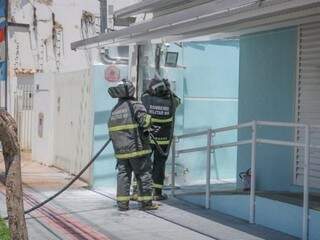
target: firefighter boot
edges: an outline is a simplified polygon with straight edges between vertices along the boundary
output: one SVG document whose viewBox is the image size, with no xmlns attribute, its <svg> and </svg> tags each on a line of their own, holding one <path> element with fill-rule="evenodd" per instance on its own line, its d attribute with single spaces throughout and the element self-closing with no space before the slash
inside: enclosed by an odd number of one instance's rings
<svg viewBox="0 0 320 240">
<path fill-rule="evenodd" d="M 159 205 L 154 203 L 151 201 L 144 201 L 142 202 L 141 203 L 141 210 L 144 211 L 157 210 L 159 207 Z"/>
<path fill-rule="evenodd" d="M 154 188 L 153 191 L 153 200 L 156 201 L 160 201 L 167 200 L 168 198 L 167 194 L 162 193 L 162 189 L 156 188 Z"/>
<path fill-rule="evenodd" d="M 129 209 L 129 202 L 122 202 L 118 201 L 117 204 L 118 210 L 121 211 L 128 211 Z"/>
<path fill-rule="evenodd" d="M 139 191 L 137 181 L 135 177 L 134 177 L 132 185 L 132 192 L 130 196 L 130 200 L 133 201 L 138 201 Z"/>
</svg>

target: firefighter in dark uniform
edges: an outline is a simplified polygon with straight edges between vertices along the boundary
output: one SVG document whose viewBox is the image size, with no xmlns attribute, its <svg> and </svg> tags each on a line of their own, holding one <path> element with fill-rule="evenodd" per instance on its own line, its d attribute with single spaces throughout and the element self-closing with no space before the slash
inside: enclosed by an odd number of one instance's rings
<svg viewBox="0 0 320 240">
<path fill-rule="evenodd" d="M 141 97 L 142 102 L 151 116 L 151 131 L 154 139 L 151 140 L 151 146 L 153 153 L 153 166 L 152 170 L 153 186 L 153 199 L 158 201 L 160 200 L 164 200 L 168 197 L 162 192 L 165 176 L 165 165 L 173 136 L 175 113 L 177 107 L 180 103 L 180 99 L 171 91 L 169 82 L 165 79 L 161 80 L 157 79 L 153 79 L 150 84 L 146 92 Z"/>
<path fill-rule="evenodd" d="M 109 133 L 117 160 L 117 168 L 118 172 L 117 177 L 117 203 L 119 211 L 125 211 L 129 209 L 130 191 L 130 187 L 132 172 L 135 174 L 137 181 L 139 193 L 139 197 L 138 199 L 141 203 L 141 208 L 144 210 L 153 210 L 158 208 L 158 206 L 152 203 L 152 183 L 151 168 L 152 163 L 150 157 L 151 151 L 150 147 L 149 132 L 151 116 L 147 114 L 145 107 L 139 102 L 134 99 L 135 88 L 132 83 L 123 80 L 117 86 L 108 88 L 108 92 L 112 98 L 118 98 L 119 100 L 115 107 L 112 110 L 110 118 L 108 123 Z"/>
</svg>

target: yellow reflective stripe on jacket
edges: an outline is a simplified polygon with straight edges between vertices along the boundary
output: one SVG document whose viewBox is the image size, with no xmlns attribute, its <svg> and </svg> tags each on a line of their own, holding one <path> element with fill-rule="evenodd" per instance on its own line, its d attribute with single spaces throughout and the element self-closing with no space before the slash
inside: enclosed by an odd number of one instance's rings
<svg viewBox="0 0 320 240">
<path fill-rule="evenodd" d="M 110 133 L 111 132 L 126 130 L 134 129 L 138 128 L 138 124 L 125 124 L 127 125 L 122 125 L 111 127 L 109 129 Z"/>
<path fill-rule="evenodd" d="M 115 154 L 115 157 L 118 159 L 125 159 L 138 157 L 146 155 L 151 153 L 151 150 L 140 150 L 142 151 L 137 151 L 129 153 L 119 154 Z"/>
<path fill-rule="evenodd" d="M 153 197 L 151 196 L 139 196 L 138 199 L 138 201 L 149 201 L 153 200 Z"/>
<path fill-rule="evenodd" d="M 144 128 L 148 128 L 151 124 L 151 115 L 147 115 L 149 114 L 145 115 L 144 123 L 143 126 Z"/>
<path fill-rule="evenodd" d="M 155 142 L 152 138 L 150 142 L 153 144 L 164 145 L 169 145 L 170 144 L 170 140 L 156 140 L 156 144 Z"/>
<path fill-rule="evenodd" d="M 126 202 L 130 200 L 130 196 L 117 196 L 117 201 L 124 202 Z"/>
<path fill-rule="evenodd" d="M 153 183 L 153 188 L 155 188 L 162 189 L 163 187 L 163 185 L 159 184 L 157 184 Z"/>
<path fill-rule="evenodd" d="M 152 123 L 169 123 L 173 121 L 173 117 L 167 119 L 163 119 L 157 118 L 152 117 L 151 120 Z"/>
</svg>

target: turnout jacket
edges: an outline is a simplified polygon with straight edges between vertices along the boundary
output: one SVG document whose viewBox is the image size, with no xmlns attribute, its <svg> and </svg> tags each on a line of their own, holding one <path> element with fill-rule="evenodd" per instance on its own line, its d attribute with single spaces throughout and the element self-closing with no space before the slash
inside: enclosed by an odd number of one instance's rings
<svg viewBox="0 0 320 240">
<path fill-rule="evenodd" d="M 124 159 L 137 158 L 145 156 L 151 153 L 148 129 L 149 129 L 150 125 L 151 116 L 147 114 L 146 110 L 142 103 L 135 100 L 130 93 L 130 88 L 128 91 L 128 85 L 125 90 L 126 94 L 119 94 L 119 86 L 108 89 L 111 96 L 120 96 L 119 101 L 116 106 L 112 110 L 111 115 L 108 122 L 109 134 L 112 141 L 115 154 L 115 157 L 120 160 Z"/>
<path fill-rule="evenodd" d="M 143 105 L 146 107 L 147 111 L 151 116 L 152 133 L 155 139 L 159 145 L 166 145 L 170 144 L 171 138 L 172 133 L 174 125 L 174 118 L 175 110 L 180 103 L 180 99 L 176 95 L 168 93 L 164 95 L 153 94 L 148 91 L 146 91 L 141 98 Z"/>
</svg>

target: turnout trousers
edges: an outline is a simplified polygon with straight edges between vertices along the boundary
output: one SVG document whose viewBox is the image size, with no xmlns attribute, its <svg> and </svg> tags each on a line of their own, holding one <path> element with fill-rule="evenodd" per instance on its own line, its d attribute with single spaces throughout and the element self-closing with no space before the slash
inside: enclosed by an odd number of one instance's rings
<svg viewBox="0 0 320 240">
<path fill-rule="evenodd" d="M 151 145 L 153 152 L 153 159 L 152 176 L 153 182 L 154 194 L 155 196 L 159 196 L 162 195 L 162 191 L 164 183 L 165 175 L 165 171 L 166 163 L 168 156 L 164 156 L 159 152 L 154 144 Z M 162 149 L 163 152 L 166 152 L 168 147 L 170 147 L 167 145 L 160 145 Z"/>
<path fill-rule="evenodd" d="M 133 172 L 136 178 L 139 195 L 137 200 L 143 203 L 147 203 L 152 201 L 152 189 L 151 162 L 150 155 L 138 158 L 134 158 L 123 160 L 117 160 L 117 167 L 118 171 L 117 178 L 117 203 L 119 207 L 128 207 L 129 202 L 130 198 L 130 186 Z"/>
</svg>

